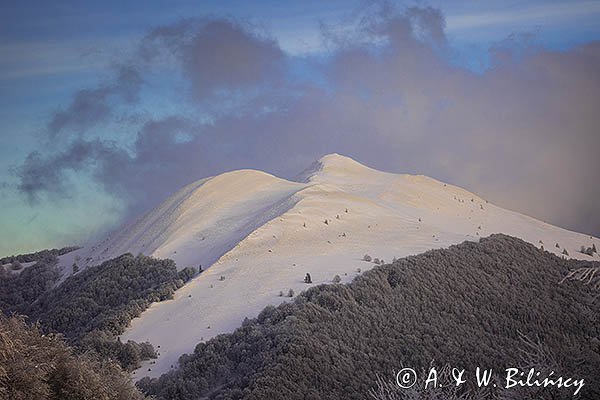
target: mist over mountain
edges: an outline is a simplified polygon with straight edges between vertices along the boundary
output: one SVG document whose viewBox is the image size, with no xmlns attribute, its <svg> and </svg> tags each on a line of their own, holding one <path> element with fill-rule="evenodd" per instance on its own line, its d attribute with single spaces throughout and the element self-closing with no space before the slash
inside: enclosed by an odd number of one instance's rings
<svg viewBox="0 0 600 400">
<path fill-rule="evenodd" d="M 600 216 L 596 208 L 598 159 L 599 57 L 598 37 L 565 47 L 546 48 L 538 42 L 537 22 L 519 33 L 510 29 L 491 43 L 483 39 L 486 29 L 470 36 L 469 42 L 484 40 L 479 46 L 486 67 L 475 72 L 465 65 L 472 46 L 458 48 L 444 9 L 456 2 L 440 2 L 437 9 L 420 3 L 416 7 L 385 2 L 364 3 L 356 11 L 346 4 L 346 18 L 321 24 L 310 14 L 318 52 L 293 55 L 263 21 L 228 15 L 176 14 L 166 20 L 146 25 L 128 42 L 128 51 L 107 55 L 110 65 L 96 65 L 98 73 L 75 84 L 65 75 L 64 92 L 33 117 L 35 128 L 18 131 L 7 126 L 5 138 L 16 146 L 5 146 L 6 165 L 0 187 L 7 233 L 0 242 L 0 253 L 25 249 L 43 242 L 56 246 L 77 243 L 152 208 L 190 181 L 235 169 L 254 168 L 290 178 L 314 159 L 331 152 L 341 152 L 383 170 L 425 174 L 472 190 L 498 204 L 574 230 L 598 235 Z M 600 11 L 591 1 L 559 5 L 538 4 L 538 11 L 560 17 L 582 15 L 591 20 L 587 25 L 574 24 L 567 34 L 597 25 L 593 16 Z M 145 7 L 133 7 L 131 18 L 140 18 Z M 527 14 L 509 13 L 520 20 Z M 468 3 L 482 9 L 484 3 Z M 555 27 L 544 18 L 546 28 Z M 510 3 L 505 8 L 524 6 Z"/>
</svg>

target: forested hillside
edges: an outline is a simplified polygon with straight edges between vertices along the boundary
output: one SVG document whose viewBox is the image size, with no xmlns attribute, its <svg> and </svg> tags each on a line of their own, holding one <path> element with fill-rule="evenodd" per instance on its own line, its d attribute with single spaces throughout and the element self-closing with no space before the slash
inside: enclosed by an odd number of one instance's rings
<svg viewBox="0 0 600 400">
<path fill-rule="evenodd" d="M 472 371 L 478 366 L 500 370 L 513 366 L 535 365 L 546 370 L 551 368 L 559 374 L 584 378 L 586 383 L 580 398 L 600 399 L 600 391 L 597 379 L 600 375 L 599 306 L 596 288 L 579 279 L 561 281 L 569 272 L 584 267 L 597 268 L 599 263 L 565 260 L 512 237 L 494 235 L 477 243 L 468 242 L 442 250 L 434 250 L 373 269 L 359 277 L 350 285 L 324 285 L 307 290 L 292 303 L 266 308 L 255 320 L 248 320 L 235 332 L 198 344 L 193 354 L 180 357 L 180 368 L 153 380 L 145 379 L 139 383 L 147 393 L 162 399 L 196 399 L 204 396 L 214 399 L 364 399 L 380 377 L 389 381 L 400 368 L 407 366 L 420 370 L 431 364 L 457 366 Z M 573 398 L 571 390 L 528 388 L 508 393 L 515 398 Z"/>
<path fill-rule="evenodd" d="M 139 344 L 132 341 L 123 344 L 118 339 L 131 320 L 142 312 L 153 302 L 171 298 L 174 292 L 197 273 L 193 268 L 185 268 L 178 272 L 172 260 L 160 260 L 140 255 L 136 257 L 126 254 L 95 267 L 88 268 L 70 277 L 54 288 L 58 275 L 56 268 L 56 256 L 47 253 L 36 264 L 15 275 L 6 275 L 0 278 L 0 307 L 6 313 L 14 312 L 28 316 L 31 322 L 39 321 L 44 332 L 62 333 L 73 345 L 88 350 L 93 349 L 103 357 L 115 359 L 126 369 L 133 369 L 139 366 L 140 360 L 155 356 L 151 344 Z"/>
<path fill-rule="evenodd" d="M 29 306 L 41 296 L 51 290 L 57 282 L 60 276 L 56 267 L 57 261 L 57 257 L 46 252 L 43 257 L 39 258 L 36 263 L 29 267 L 24 269 L 18 274 L 9 273 L 0 267 L 0 310 L 18 312 Z"/>
</svg>

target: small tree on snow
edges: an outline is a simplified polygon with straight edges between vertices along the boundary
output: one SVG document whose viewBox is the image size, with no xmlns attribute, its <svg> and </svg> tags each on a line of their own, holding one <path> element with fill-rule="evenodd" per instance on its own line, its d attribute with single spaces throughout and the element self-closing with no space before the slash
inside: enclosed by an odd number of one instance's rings
<svg viewBox="0 0 600 400">
<path fill-rule="evenodd" d="M 311 275 L 308 273 L 307 273 L 304 279 L 304 282 L 308 284 L 312 283 Z"/>
<path fill-rule="evenodd" d="M 290 288 L 288 292 L 287 296 L 291 298 L 292 297 L 296 294 L 294 293 L 293 289 Z"/>
<path fill-rule="evenodd" d="M 332 282 L 336 284 L 341 282 L 341 277 L 339 275 L 335 275 L 332 281 Z"/>
<path fill-rule="evenodd" d="M 370 262 L 372 261 L 372 259 L 370 255 L 366 254 L 365 254 L 363 258 L 363 261 Z"/>
<path fill-rule="evenodd" d="M 585 246 L 581 246 L 580 251 L 583 254 L 585 254 L 589 256 L 593 256 L 594 252 L 594 248 L 592 247 L 588 247 L 586 250 Z"/>
</svg>

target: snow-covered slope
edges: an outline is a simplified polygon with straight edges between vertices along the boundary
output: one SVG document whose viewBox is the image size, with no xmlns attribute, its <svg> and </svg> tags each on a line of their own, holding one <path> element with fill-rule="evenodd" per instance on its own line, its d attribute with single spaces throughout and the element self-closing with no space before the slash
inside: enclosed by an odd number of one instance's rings
<svg viewBox="0 0 600 400">
<path fill-rule="evenodd" d="M 77 258 L 80 269 L 118 256 L 127 252 L 134 254 L 142 253 L 160 258 L 170 258 L 176 261 L 179 269 L 189 266 L 209 266 L 251 232 L 275 216 L 283 213 L 293 205 L 291 195 L 306 185 L 284 180 L 263 172 L 252 170 L 239 170 L 200 180 L 185 187 L 140 219 L 116 232 L 97 245 L 74 252 L 68 257 L 64 257 L 61 264 L 69 267 Z"/>
<path fill-rule="evenodd" d="M 577 252 L 581 245 L 600 244 L 595 238 L 565 230 L 517 213 L 500 208 L 465 190 L 424 176 L 400 175 L 376 171 L 344 156 L 333 154 L 324 157 L 299 175 L 296 182 L 287 181 L 261 172 L 248 170 L 230 172 L 190 184 L 137 222 L 125 228 L 100 245 L 79 254 L 80 259 L 94 264 L 127 251 L 174 259 L 180 268 L 201 265 L 208 269 L 176 293 L 174 300 L 155 304 L 134 321 L 121 340 L 149 341 L 159 348 L 160 356 L 154 364 L 146 364 L 133 376 L 157 376 L 175 366 L 180 355 L 192 351 L 197 343 L 240 326 L 244 317 L 254 317 L 265 305 L 281 303 L 291 288 L 296 294 L 312 285 L 302 282 L 306 273 L 311 273 L 313 285 L 331 282 L 337 274 L 344 283 L 375 264 L 361 260 L 365 254 L 387 261 L 433 248 L 443 247 L 499 232 L 518 237 L 559 255 L 566 248 L 571 257 L 590 258 Z"/>
</svg>

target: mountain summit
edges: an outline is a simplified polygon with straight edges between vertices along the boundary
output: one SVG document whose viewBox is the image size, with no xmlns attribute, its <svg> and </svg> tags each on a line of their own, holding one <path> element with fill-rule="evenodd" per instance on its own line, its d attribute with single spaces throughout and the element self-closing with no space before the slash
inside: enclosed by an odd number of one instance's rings
<svg viewBox="0 0 600 400">
<path fill-rule="evenodd" d="M 324 176 L 330 179 L 335 176 L 347 178 L 354 175 L 356 177 L 364 177 L 372 173 L 381 173 L 362 164 L 349 157 L 341 155 L 337 153 L 332 153 L 324 156 L 310 165 L 308 168 L 299 174 L 296 180 L 307 183 L 317 181 Z"/>
<path fill-rule="evenodd" d="M 147 364 L 135 377 L 156 376 L 169 370 L 183 353 L 192 351 L 197 342 L 236 329 L 245 317 L 254 317 L 267 305 L 282 302 L 281 294 L 298 293 L 312 285 L 337 281 L 347 282 L 374 265 L 370 258 L 388 261 L 434 248 L 440 248 L 496 233 L 502 233 L 517 237 L 557 254 L 567 251 L 571 256 L 587 258 L 577 250 L 583 245 L 590 246 L 595 239 L 547 224 L 521 214 L 500 208 L 465 190 L 424 176 L 402 175 L 377 171 L 340 154 L 328 154 L 300 174 L 297 181 L 286 180 L 255 170 L 232 171 L 195 182 L 185 187 L 136 222 L 122 228 L 100 244 L 68 254 L 61 262 L 66 273 L 75 259 L 80 260 L 80 268 L 129 252 L 174 259 L 179 268 L 201 266 L 205 271 L 177 292 L 174 300 L 154 304 L 132 323 L 122 340 L 149 341 L 160 348 L 160 356 L 150 370 Z M 313 277 L 311 285 L 303 282 L 307 272 Z"/>
</svg>

